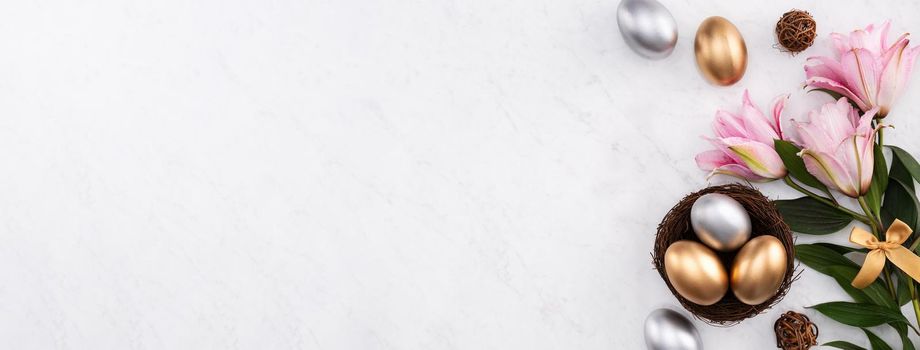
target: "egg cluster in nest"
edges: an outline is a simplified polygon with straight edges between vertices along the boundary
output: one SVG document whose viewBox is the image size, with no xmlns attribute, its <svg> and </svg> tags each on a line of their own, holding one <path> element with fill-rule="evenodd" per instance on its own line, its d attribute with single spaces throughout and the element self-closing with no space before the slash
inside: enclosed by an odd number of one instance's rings
<svg viewBox="0 0 920 350">
<path fill-rule="evenodd" d="M 725 326 L 735 325 L 743 320 L 757 315 L 779 302 L 785 295 L 800 271 L 796 271 L 794 264 L 795 253 L 792 232 L 771 200 L 753 187 L 737 184 L 729 184 L 709 187 L 687 195 L 670 210 L 659 224 L 652 253 L 653 265 L 679 303 L 694 316 L 710 324 Z M 732 293 L 726 293 L 722 299 L 711 305 L 699 305 L 682 296 L 672 284 L 666 272 L 664 257 L 669 246 L 678 241 L 683 240 L 700 241 L 691 226 L 691 208 L 697 199 L 708 193 L 720 193 L 726 195 L 739 202 L 750 215 L 752 227 L 752 237 L 767 235 L 774 236 L 782 243 L 786 251 L 786 267 L 782 283 L 777 292 L 767 300 L 757 305 L 748 305 L 741 301 Z M 723 266 L 731 266 L 735 256 L 735 252 L 719 252 L 718 256 L 722 261 Z"/>
</svg>

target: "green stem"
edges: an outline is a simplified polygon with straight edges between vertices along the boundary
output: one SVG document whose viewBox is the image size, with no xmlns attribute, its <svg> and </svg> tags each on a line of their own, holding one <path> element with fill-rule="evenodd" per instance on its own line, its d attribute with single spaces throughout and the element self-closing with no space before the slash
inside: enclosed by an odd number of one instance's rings
<svg viewBox="0 0 920 350">
<path fill-rule="evenodd" d="M 829 189 L 825 188 L 822 192 L 828 196 L 826 197 L 836 205 L 839 206 L 839 203 L 836 198 L 831 192 Z"/>
<path fill-rule="evenodd" d="M 898 303 L 897 291 L 893 282 L 892 277 L 887 261 L 883 269 L 884 279 L 886 286 L 889 290 L 895 303 Z M 920 333 L 917 334 L 920 335 Z"/>
<path fill-rule="evenodd" d="M 857 199 L 862 209 L 866 215 L 869 220 L 869 224 L 874 234 L 878 237 L 881 231 L 881 224 L 874 218 L 873 213 L 874 213 L 871 209 L 866 201 L 864 196 L 857 197 Z"/>
<path fill-rule="evenodd" d="M 788 176 L 782 178 L 786 184 L 800 192 L 820 202 L 837 209 L 840 211 L 845 213 L 866 224 L 870 224 L 869 218 L 856 212 L 832 202 L 826 198 L 816 194 L 808 190 L 797 184 Z"/>
<path fill-rule="evenodd" d="M 880 128 L 877 132 L 878 136 L 876 139 L 877 144 L 881 147 L 885 146 L 884 145 L 884 131 L 883 133 L 884 128 Z M 874 119 L 871 123 L 873 129 L 878 127 L 880 123 L 880 121 Z"/>
</svg>

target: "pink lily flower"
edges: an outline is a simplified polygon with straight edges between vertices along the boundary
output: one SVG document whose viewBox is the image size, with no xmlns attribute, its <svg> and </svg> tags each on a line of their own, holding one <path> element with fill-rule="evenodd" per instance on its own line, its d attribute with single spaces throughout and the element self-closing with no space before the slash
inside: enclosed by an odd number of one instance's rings
<svg viewBox="0 0 920 350">
<path fill-rule="evenodd" d="M 697 154 L 695 160 L 700 168 L 710 172 L 709 177 L 719 174 L 729 175 L 756 182 L 763 182 L 782 178 L 788 173 L 774 146 L 774 139 L 784 139 L 779 122 L 788 95 L 777 98 L 773 105 L 772 118 L 768 118 L 751 102 L 748 92 L 744 91 L 741 110 L 735 114 L 721 110 L 717 111 L 713 124 L 714 138 L 705 138 L 717 148 Z"/>
<path fill-rule="evenodd" d="M 860 117 L 857 110 L 843 97 L 837 101 L 829 103 L 809 113 L 809 123 L 792 121 L 798 132 L 798 144 L 803 148 L 799 154 L 803 159 L 808 171 L 829 188 L 837 190 L 846 195 L 855 198 L 865 194 L 868 190 L 872 179 L 874 160 L 873 144 L 877 129 L 872 127 L 872 121 L 879 108 L 871 109 Z"/>
<path fill-rule="evenodd" d="M 915 60 L 920 52 L 919 47 L 908 47 L 909 42 L 908 33 L 903 34 L 890 46 L 887 41 L 890 23 L 886 21 L 878 29 L 873 25 L 854 31 L 848 36 L 832 32 L 831 37 L 837 54 L 835 58 L 823 56 L 808 58 L 805 68 L 807 87 L 814 89 L 826 89 L 840 94 L 859 106 L 862 111 L 866 112 L 878 106 L 877 118 L 884 118 L 889 112 L 894 101 L 902 92 L 910 77 Z"/>
</svg>

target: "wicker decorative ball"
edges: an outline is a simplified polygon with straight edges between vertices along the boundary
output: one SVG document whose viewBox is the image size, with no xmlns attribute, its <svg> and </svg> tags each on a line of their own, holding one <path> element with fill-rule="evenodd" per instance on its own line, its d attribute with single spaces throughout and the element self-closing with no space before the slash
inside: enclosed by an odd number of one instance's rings
<svg viewBox="0 0 920 350">
<path fill-rule="evenodd" d="M 816 22 L 808 12 L 800 10 L 792 10 L 782 15 L 776 25 L 775 31 L 778 42 L 784 49 L 793 54 L 799 53 L 812 45 L 817 34 L 816 29 Z"/>
<path fill-rule="evenodd" d="M 777 343 L 777 347 L 786 350 L 807 350 L 817 344 L 818 328 L 806 315 L 792 311 L 788 311 L 775 321 L 774 327 Z"/>
<path fill-rule="evenodd" d="M 736 324 L 743 320 L 757 315 L 774 305 L 784 297 L 792 283 L 798 277 L 794 264 L 794 243 L 791 231 L 771 200 L 752 187 L 738 184 L 730 184 L 709 187 L 686 196 L 669 211 L 659 225 L 652 254 L 654 266 L 672 293 L 684 308 L 696 317 L 710 324 L 728 326 Z M 752 238 L 763 235 L 771 235 L 780 240 L 785 247 L 787 259 L 786 270 L 782 283 L 775 295 L 761 304 L 749 305 L 742 302 L 729 290 L 723 298 L 714 304 L 706 306 L 693 303 L 679 294 L 669 280 L 665 270 L 664 257 L 668 248 L 672 243 L 682 240 L 700 241 L 691 226 L 690 212 L 694 202 L 701 196 L 710 193 L 720 193 L 731 197 L 740 203 L 749 214 L 752 226 Z M 730 268 L 736 252 L 716 252 L 726 268 Z"/>
</svg>

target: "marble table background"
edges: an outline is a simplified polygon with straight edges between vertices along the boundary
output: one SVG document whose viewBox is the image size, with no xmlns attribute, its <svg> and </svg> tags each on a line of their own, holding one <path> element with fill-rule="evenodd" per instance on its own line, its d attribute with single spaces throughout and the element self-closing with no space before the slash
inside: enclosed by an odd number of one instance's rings
<svg viewBox="0 0 920 350">
<path fill-rule="evenodd" d="M 859 2 L 775 1 L 765 2 L 661 0 L 677 18 L 681 37 L 673 55 L 662 61 L 642 60 L 625 47 L 614 22 L 617 1 L 448 0 L 86 1 L 43 0 L 0 4 L 0 271 L 0 349 L 643 349 L 642 321 L 654 307 L 680 308 L 652 267 L 649 254 L 656 224 L 682 195 L 708 185 L 691 158 L 708 146 L 702 141 L 716 108 L 737 106 L 746 87 L 762 108 L 779 93 L 793 93 L 787 118 L 796 117 L 825 98 L 800 91 L 805 57 L 828 52 L 827 34 L 890 18 L 895 32 L 920 31 L 920 3 L 908 1 Z M 772 321 L 783 311 L 846 297 L 830 279 L 807 269 L 783 302 L 771 311 L 728 329 L 697 323 L 707 349 L 773 349 Z M 746 38 L 750 57 L 747 75 L 734 87 L 709 86 L 695 70 L 691 43 L 697 25 L 711 14 L 730 18 Z M 775 49 L 772 28 L 779 15 L 793 7 L 811 11 L 819 23 L 817 46 L 794 58 Z M 894 109 L 887 141 L 920 153 L 920 76 Z M 821 327 L 821 341 L 843 339 L 866 345 L 862 333 L 806 311 Z M 777 183 L 760 187 L 774 199 L 794 196 Z"/>
</svg>

